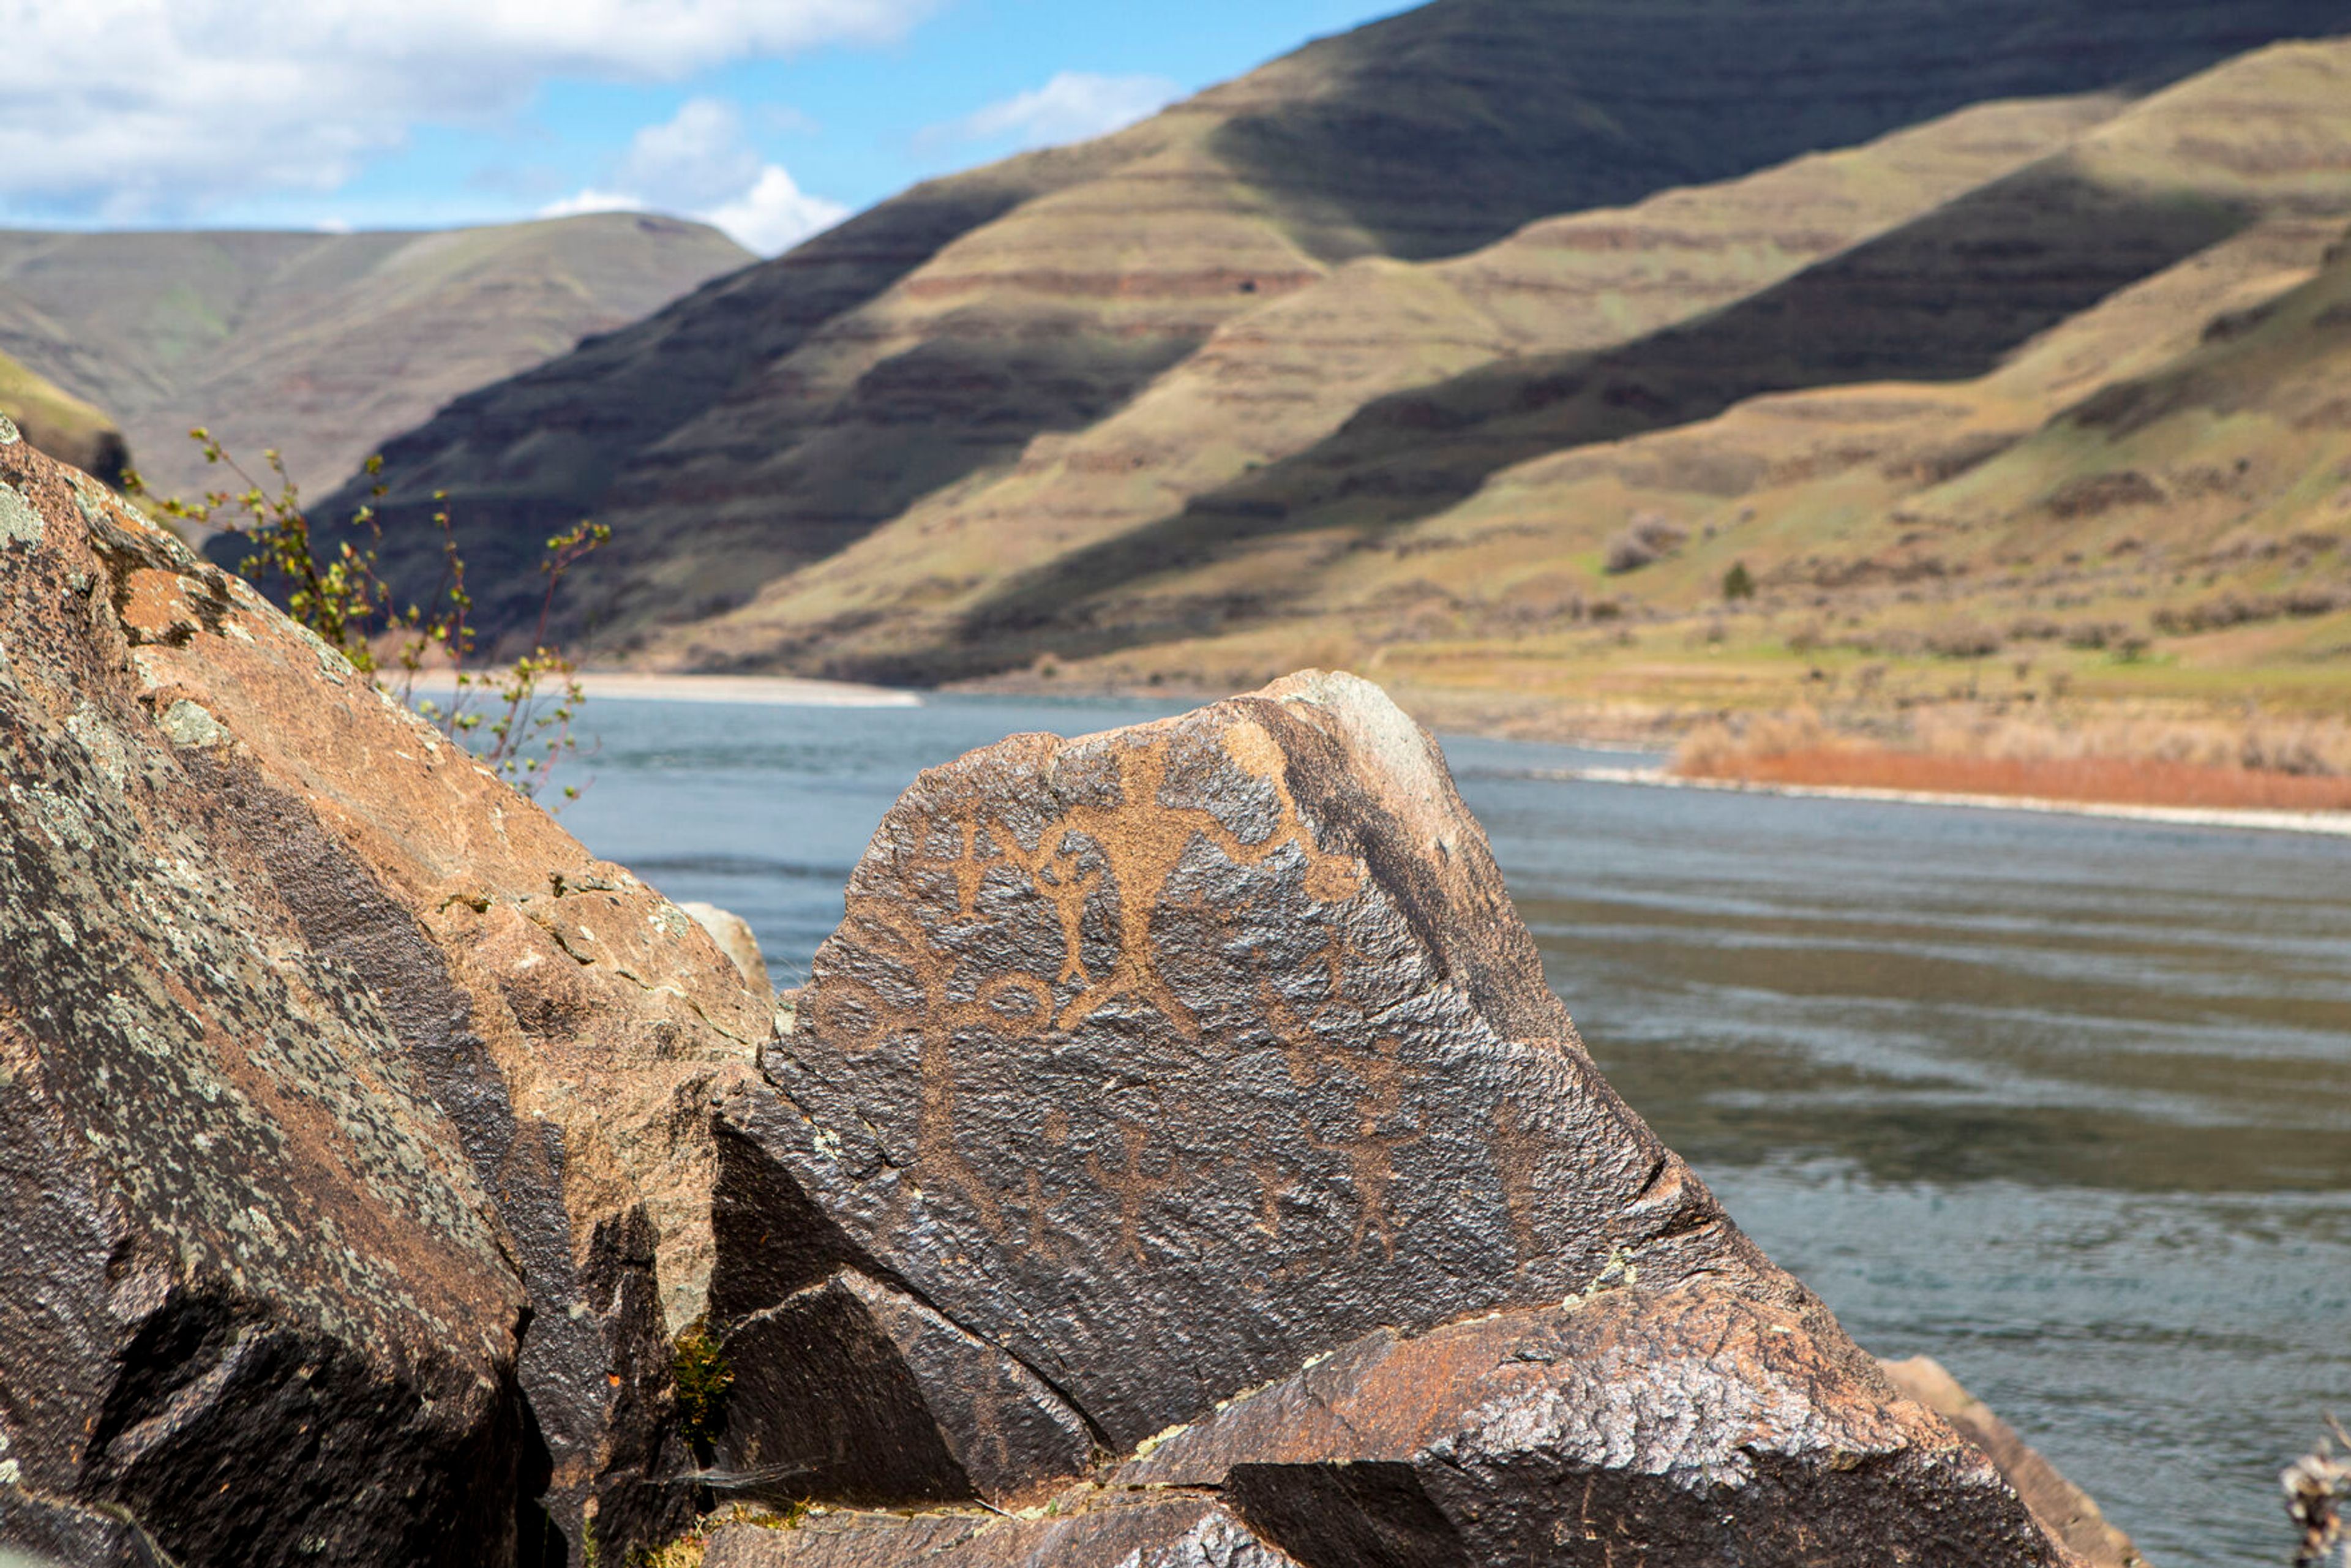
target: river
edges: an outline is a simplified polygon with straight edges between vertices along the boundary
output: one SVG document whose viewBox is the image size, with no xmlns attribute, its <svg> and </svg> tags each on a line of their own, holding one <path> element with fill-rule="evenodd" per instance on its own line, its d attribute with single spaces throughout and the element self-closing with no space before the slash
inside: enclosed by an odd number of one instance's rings
<svg viewBox="0 0 2351 1568">
<path fill-rule="evenodd" d="M 1592 1052 L 1626 1098 L 1706 1176 L 1746 1230 L 1827 1300 L 1853 1335 L 1879 1354 L 1933 1354 L 2099 1501 L 2159 1568 L 2281 1563 L 2291 1554 L 2275 1472 L 2315 1437 L 2324 1407 L 2351 1416 L 2351 841 L 1907 805 L 1668 790 L 1538 777 L 1596 758 L 1567 747 L 1448 737 L 1447 758 Z M 565 776 L 593 780 L 562 821 L 598 853 L 630 865 L 673 897 L 720 903 L 751 921 L 780 984 L 792 983 L 841 915 L 841 888 L 883 813 L 917 769 L 1025 728 L 1079 734 L 1173 710 L 1135 704 L 938 697 L 918 708 L 863 709 L 591 701 L 582 718 L 590 756 Z"/>
</svg>

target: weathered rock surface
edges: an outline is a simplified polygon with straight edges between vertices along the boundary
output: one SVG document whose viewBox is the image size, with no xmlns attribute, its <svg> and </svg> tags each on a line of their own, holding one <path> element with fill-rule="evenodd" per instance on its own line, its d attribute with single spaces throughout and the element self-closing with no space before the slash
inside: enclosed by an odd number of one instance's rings
<svg viewBox="0 0 2351 1568">
<path fill-rule="evenodd" d="M 925 774 L 886 819 L 848 889 L 846 923 L 818 954 L 794 1029 L 767 1052 L 768 1090 L 744 1089 L 723 1103 L 715 1312 L 733 1323 L 845 1264 L 905 1291 L 1033 1370 L 1121 1449 L 1376 1326 L 1426 1327 L 1468 1312 L 1571 1294 L 1620 1255 L 1663 1282 L 1702 1270 L 1795 1295 L 1591 1067 L 1431 741 L 1367 683 L 1312 676 L 1164 724 L 1072 742 L 1021 736 Z M 781 1186 L 825 1216 L 810 1227 L 777 1227 Z"/>
<path fill-rule="evenodd" d="M 1933 1410 L 1983 1452 L 2053 1533 L 2095 1568 L 2147 1568 L 2147 1562 L 2129 1537 L 2106 1520 L 2095 1501 L 2020 1437 L 2019 1434 L 1932 1358 L 1922 1355 L 1881 1363 L 1881 1369 L 1903 1396 Z"/>
<path fill-rule="evenodd" d="M 16 1486 L 0 1481 L 0 1568 L 171 1568 L 170 1561 L 139 1526 L 112 1515 L 36 1497 Z"/>
<path fill-rule="evenodd" d="M 0 1420 L 37 1490 L 125 1506 L 183 1562 L 292 1560 L 322 1541 L 341 1562 L 496 1561 L 584 1552 L 590 1528 L 613 1551 L 674 1529 L 688 1505 L 669 1407 L 669 1335 L 701 1311 L 710 1260 L 708 1100 L 748 1065 L 771 1009 L 687 915 L 618 868 L 595 862 L 553 822 L 229 578 L 20 442 L 0 446 L 0 713 L 10 730 L 0 952 L 0 1244 L 14 1257 L 0 1285 Z"/>
<path fill-rule="evenodd" d="M 726 1343 L 733 1382 L 728 1402 L 728 1456 L 741 1491 L 792 1498 L 818 1495 L 855 1502 L 953 1501 L 977 1496 L 1008 1502 L 1040 1478 L 1076 1475 L 1093 1459 L 1093 1440 L 1084 1422 L 1024 1367 L 904 1294 L 845 1268 L 738 1323 Z"/>
<path fill-rule="evenodd" d="M 872 1513 L 818 1513 L 786 1531 L 740 1523 L 717 1531 L 707 1547 L 704 1568 L 893 1568 L 917 1562 L 943 1568 L 1294 1568 L 1293 1560 L 1259 1538 L 1215 1500 L 1199 1496 L 1174 1494 L 1127 1498 L 1102 1497 L 1071 1516 L 1034 1519 L 946 1512 L 914 1517 Z"/>
<path fill-rule="evenodd" d="M 1304 1563 L 1604 1562 L 1611 1540 L 1683 1560 L 1738 1535 L 1758 1563 L 1920 1561 L 2044 1563 L 2066 1560 L 1980 1453 L 1891 1387 L 1819 1303 L 1746 1240 L 1696 1177 L 1607 1087 L 1583 1051 L 1433 742 L 1366 682 L 1312 673 L 1174 720 L 1073 741 L 1020 736 L 924 775 L 887 817 L 850 884 L 846 915 L 752 1084 L 721 1102 L 712 1307 L 734 1364 L 794 1367 L 729 1419 L 733 1464 L 753 1472 L 777 1440 L 868 1398 L 857 1367 L 890 1365 L 893 1426 L 956 1452 L 1006 1430 L 999 1414 L 956 1407 L 970 1372 L 923 1375 L 904 1329 L 878 1358 L 872 1319 L 817 1303 L 887 1301 L 1006 1390 L 1042 1386 L 1115 1453 L 1198 1420 L 1120 1480 L 1215 1489 Z M 1074 1454 L 999 1444 L 993 1479 L 967 1471 L 965 1495 L 1043 1489 Z M 937 1462 L 893 1482 L 904 1502 L 939 1499 Z"/>
<path fill-rule="evenodd" d="M 771 991 L 773 986 L 755 933 L 747 921 L 734 913 L 707 903 L 687 902 L 677 906 L 705 929 L 749 984 L 763 991 Z"/>
<path fill-rule="evenodd" d="M 1114 1479 L 1128 1485 L 1214 1486 L 1258 1531 L 1312 1568 L 1364 1564 L 1563 1564 L 1717 1561 L 1731 1541 L 1747 1564 L 2049 1563 L 2070 1562 L 1976 1448 L 1915 1403 L 1893 1398 L 1875 1363 L 1842 1335 L 1823 1308 L 1789 1308 L 1699 1283 L 1656 1292 L 1635 1284 L 1552 1307 L 1486 1316 L 1409 1338 L 1379 1332 L 1176 1435 Z"/>
<path fill-rule="evenodd" d="M 217 728 L 188 706 L 145 712 L 122 677 L 128 650 L 105 589 L 110 577 L 63 470 L 11 439 L 0 451 L 0 1423 L 22 1487 L 37 1497 L 126 1508 L 186 1562 L 515 1562 L 524 1447 L 514 1367 L 528 1306 L 492 1204 L 415 1062 L 396 1051 L 385 1008 L 343 965 L 310 947 L 266 864 L 179 753 Z"/>
</svg>

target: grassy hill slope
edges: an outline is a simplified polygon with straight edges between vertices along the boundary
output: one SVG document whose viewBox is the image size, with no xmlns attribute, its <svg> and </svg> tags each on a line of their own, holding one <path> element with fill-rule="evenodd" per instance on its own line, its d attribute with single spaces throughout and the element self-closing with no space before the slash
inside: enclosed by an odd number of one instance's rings
<svg viewBox="0 0 2351 1568">
<path fill-rule="evenodd" d="M 1664 188 L 1732 178 L 1816 149 L 1848 145 L 1986 99 L 2068 94 L 2167 81 L 2269 37 L 2319 30 L 2340 19 L 2317 2 L 1913 0 L 1895 7 L 1853 0 L 1439 0 L 1416 11 L 1318 43 L 1107 140 L 925 184 L 783 257 L 539 371 L 464 400 L 388 449 L 395 532 L 438 488 L 453 493 L 488 622 L 517 622 L 533 607 L 535 545 L 554 526 L 589 511 L 615 528 L 615 544 L 580 576 L 572 627 L 607 653 L 642 649 L 666 626 L 726 612 L 771 579 L 834 553 L 948 487 L 995 477 L 1040 436 L 1086 430 L 1200 350 L 1223 328 L 1365 256 L 1428 260 L 1490 244 L 1540 216 L 1637 201 Z M 434 570 L 423 539 L 394 573 Z"/>
<path fill-rule="evenodd" d="M 1580 393 L 1532 411 L 1485 396 L 1464 400 L 1470 440 L 1370 456 L 1380 479 L 1355 492 L 1328 472 L 1282 477 L 1300 507 L 1214 536 L 1181 560 L 1092 558 L 1090 588 L 1063 562 L 1058 612 L 1019 634 L 1060 663 L 1061 683 L 1222 686 L 1303 662 L 1351 664 L 1417 695 L 1427 710 L 1593 729 L 1804 704 L 1883 728 L 1916 706 L 1959 696 L 2010 706 L 2100 697 L 2341 714 L 2351 693 L 2351 43 L 2267 49 L 2159 95 L 2090 131 L 2056 162 L 1991 187 L 2003 204 L 2063 189 L 2136 195 L 2122 211 L 2233 214 L 2226 236 L 2027 336 L 1980 375 L 1954 361 L 1935 380 L 1855 375 L 1737 401 L 1717 414 L 1618 434 L 1606 401 Z M 2036 232 L 2095 246 L 2039 253 L 2042 271 L 2084 274 L 2124 231 L 2105 222 L 2041 224 Z M 2001 257 L 2014 256 L 1980 194 L 1963 200 L 1967 232 Z M 1827 264 L 1845 322 L 1868 321 L 1849 256 Z M 1688 329 L 1717 348 L 1751 340 L 1722 329 L 1750 313 L 1743 303 Z M 1541 454 L 1498 465 L 1518 434 L 1564 435 Z M 1753 597 L 1727 601 L 1723 582 L 1735 565 L 1756 585 Z M 1438 476 L 1413 493 L 1392 482 L 1417 464 Z M 1670 400 L 1687 385 L 1671 376 L 1633 382 Z M 1920 298 L 1938 319 L 1954 296 L 1938 287 Z M 1687 366 L 1678 351 L 1635 368 Z"/>
<path fill-rule="evenodd" d="M 68 392 L 5 355 L 0 355 L 0 415 L 7 416 L 34 447 L 112 483 L 119 483 L 130 455 L 120 428 L 100 410 Z"/>
<path fill-rule="evenodd" d="M 123 421 L 150 484 L 163 494 L 196 488 L 206 477 L 185 432 L 201 423 L 243 454 L 278 446 L 300 484 L 323 493 L 387 437 L 419 422 L 453 396 L 567 351 L 585 334 L 619 327 L 752 257 L 714 228 L 664 218 L 612 213 L 557 221 L 427 233 L 0 233 L 0 350 Z"/>
</svg>

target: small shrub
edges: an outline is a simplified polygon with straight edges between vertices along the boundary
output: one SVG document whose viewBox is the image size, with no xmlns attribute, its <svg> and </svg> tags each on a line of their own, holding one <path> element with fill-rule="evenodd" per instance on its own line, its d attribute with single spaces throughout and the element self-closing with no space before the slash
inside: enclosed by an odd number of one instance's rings
<svg viewBox="0 0 2351 1568">
<path fill-rule="evenodd" d="M 1752 599 L 1756 591 L 1755 580 L 1743 561 L 1738 561 L 1727 571 L 1722 580 L 1722 595 L 1727 602 Z"/>
<path fill-rule="evenodd" d="M 441 535 L 444 572 L 429 601 L 399 609 L 389 585 L 376 573 L 377 552 L 345 540 L 322 559 L 297 488 L 275 448 L 262 454 L 272 485 L 267 489 L 204 428 L 190 431 L 208 464 L 222 466 L 242 482 L 242 491 L 214 490 L 192 502 L 177 497 L 152 499 L 163 517 L 240 535 L 250 548 L 237 570 L 247 578 L 272 580 L 283 589 L 287 612 L 378 685 L 383 684 L 378 644 L 393 646 L 398 699 L 463 744 L 528 798 L 536 795 L 561 759 L 578 749 L 570 727 L 584 695 L 572 664 L 545 642 L 555 595 L 569 569 L 610 539 L 608 528 L 586 521 L 547 541 L 541 570 L 548 580 L 531 651 L 500 671 L 469 668 L 476 646 L 465 568 L 444 506 L 431 518 Z M 413 699 L 416 678 L 441 658 L 452 668 L 456 691 L 448 707 Z M 381 529 L 373 502 L 386 493 L 380 481 L 350 522 L 380 543 Z M 124 489 L 134 495 L 147 494 L 136 473 L 124 474 Z M 371 478 L 381 474 L 381 457 L 370 456 L 363 468 Z"/>
<path fill-rule="evenodd" d="M 1621 574 L 1644 568 L 1679 547 L 1688 538 L 1687 531 L 1658 514 L 1646 513 L 1635 517 L 1625 530 L 1608 543 L 1605 558 L 1605 570 L 1611 574 Z"/>
<path fill-rule="evenodd" d="M 1999 652 L 2003 643 L 2001 634 L 1990 627 L 1973 620 L 1960 619 L 1939 622 L 1925 632 L 1925 645 L 1930 653 L 1944 658 L 1969 659 L 1987 657 Z"/>
</svg>

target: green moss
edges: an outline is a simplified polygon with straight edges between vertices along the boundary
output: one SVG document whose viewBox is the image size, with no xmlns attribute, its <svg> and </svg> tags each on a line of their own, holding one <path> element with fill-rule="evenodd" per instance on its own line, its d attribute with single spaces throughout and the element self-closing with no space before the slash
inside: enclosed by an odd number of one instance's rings
<svg viewBox="0 0 2351 1568">
<path fill-rule="evenodd" d="M 724 1426 L 726 1406 L 733 1378 L 705 1319 L 698 1319 L 680 1333 L 674 1343 L 673 1379 L 681 1428 L 687 1439 L 698 1448 L 710 1445 Z"/>
</svg>

